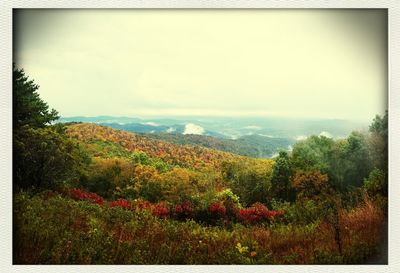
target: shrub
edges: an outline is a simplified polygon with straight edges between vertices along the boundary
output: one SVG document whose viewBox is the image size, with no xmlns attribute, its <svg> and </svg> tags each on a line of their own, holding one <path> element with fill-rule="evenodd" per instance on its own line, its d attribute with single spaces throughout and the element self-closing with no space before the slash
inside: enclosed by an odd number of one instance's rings
<svg viewBox="0 0 400 273">
<path fill-rule="evenodd" d="M 225 218 L 226 216 L 226 209 L 223 203 L 221 202 L 212 202 L 208 210 L 210 214 L 214 216 L 219 217 Z"/>
<path fill-rule="evenodd" d="M 119 199 L 115 201 L 112 201 L 110 204 L 110 206 L 111 208 L 116 207 L 120 207 L 126 209 L 132 209 L 132 205 L 125 199 Z"/>
<path fill-rule="evenodd" d="M 102 205 L 104 204 L 104 199 L 100 196 L 95 193 L 88 193 L 80 189 L 76 188 L 72 189 L 71 188 L 70 194 L 73 199 L 78 200 L 87 200 L 97 204 Z"/>
<path fill-rule="evenodd" d="M 169 209 L 166 204 L 167 203 L 161 202 L 156 204 L 152 207 L 152 214 L 160 218 L 167 218 L 169 215 Z"/>
<path fill-rule="evenodd" d="M 194 208 L 192 203 L 187 201 L 176 205 L 175 204 L 174 211 L 174 216 L 178 219 L 185 219 L 189 218 L 193 216 Z"/>
<path fill-rule="evenodd" d="M 244 208 L 240 209 L 238 218 L 244 223 L 247 224 L 253 224 L 260 223 L 266 221 L 270 221 L 274 219 L 275 217 L 279 217 L 283 215 L 285 213 L 282 211 L 271 211 L 264 205 L 260 203 L 256 203 L 251 206 L 252 207 L 246 208 Z"/>
</svg>

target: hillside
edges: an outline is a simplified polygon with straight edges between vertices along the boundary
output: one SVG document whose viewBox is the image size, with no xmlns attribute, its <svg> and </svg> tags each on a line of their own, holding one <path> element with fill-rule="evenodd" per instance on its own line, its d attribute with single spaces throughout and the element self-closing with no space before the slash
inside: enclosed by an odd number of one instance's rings
<svg viewBox="0 0 400 273">
<path fill-rule="evenodd" d="M 152 158 L 158 158 L 167 164 L 176 165 L 183 167 L 198 169 L 205 167 L 219 168 L 222 161 L 232 159 L 243 160 L 243 157 L 229 153 L 196 146 L 174 144 L 170 142 L 151 138 L 147 136 L 125 131 L 113 129 L 109 127 L 88 123 L 81 123 L 69 125 L 66 130 L 67 135 L 79 140 L 87 145 L 88 150 L 92 152 L 93 156 L 98 157 L 108 157 L 113 154 L 118 154 L 120 155 L 135 152 L 143 152 Z"/>
<path fill-rule="evenodd" d="M 144 134 L 142 135 L 150 138 L 157 139 L 181 145 L 196 145 L 204 147 L 228 152 L 240 155 L 259 158 L 270 158 L 280 150 L 287 150 L 289 146 L 293 144 L 295 141 L 287 138 L 276 138 L 257 135 L 253 135 L 243 136 L 237 139 L 218 138 L 210 136 L 187 134 L 186 135 L 174 133 L 154 133 L 150 134 Z"/>
</svg>

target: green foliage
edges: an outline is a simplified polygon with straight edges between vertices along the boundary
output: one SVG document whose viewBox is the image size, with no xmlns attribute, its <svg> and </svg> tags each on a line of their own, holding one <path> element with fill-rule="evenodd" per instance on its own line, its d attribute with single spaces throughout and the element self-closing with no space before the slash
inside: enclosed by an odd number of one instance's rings
<svg viewBox="0 0 400 273">
<path fill-rule="evenodd" d="M 367 148 L 367 138 L 364 134 L 353 132 L 348 138 L 345 147 L 344 151 L 346 159 L 346 171 L 345 175 L 346 177 L 345 182 L 347 185 L 358 186 L 362 186 L 363 180 L 368 174 L 371 169 L 371 163 L 369 158 L 369 154 Z"/>
<path fill-rule="evenodd" d="M 388 182 L 387 173 L 379 169 L 375 168 L 376 169 L 372 170 L 368 177 L 364 179 L 364 183 L 363 187 L 368 194 L 375 202 L 375 203 L 387 213 L 388 205 Z"/>
<path fill-rule="evenodd" d="M 271 180 L 272 184 L 272 190 L 274 197 L 289 201 L 294 201 L 294 196 L 293 191 L 290 184 L 290 178 L 292 174 L 292 169 L 288 154 L 286 151 L 280 151 L 279 156 L 275 159 L 275 163 L 273 167 L 272 178 Z"/>
<path fill-rule="evenodd" d="M 380 117 L 378 114 L 375 118 L 369 129 L 370 129 L 371 135 L 368 140 L 368 147 L 372 165 L 375 167 L 385 171 L 387 174 L 388 160 L 388 115 L 387 110 L 384 117 Z"/>
<path fill-rule="evenodd" d="M 87 149 L 90 153 L 93 156 L 105 158 L 125 157 L 129 157 L 130 153 L 123 148 L 120 144 L 110 141 L 92 140 L 91 142 L 85 143 L 87 147 Z"/>
<path fill-rule="evenodd" d="M 317 202 L 313 200 L 305 200 L 294 203 L 289 203 L 291 202 L 273 200 L 271 203 L 271 208 L 274 210 L 282 210 L 285 212 L 284 217 L 284 223 L 290 223 L 298 225 L 306 225 L 314 223 L 319 223 L 325 216 L 324 212 Z"/>
<path fill-rule="evenodd" d="M 330 152 L 334 144 L 334 140 L 323 136 L 312 136 L 307 139 L 302 141 L 297 142 L 293 147 L 292 156 L 292 163 L 294 168 L 298 170 L 310 171 L 313 170 L 320 170 L 325 173 L 329 167 L 329 158 Z"/>
<path fill-rule="evenodd" d="M 246 205 L 258 202 L 267 203 L 271 194 L 272 161 L 248 161 L 225 161 L 222 165 L 222 170 L 223 176 L 228 182 L 229 186 L 235 194 L 239 196 L 242 203 Z"/>
<path fill-rule="evenodd" d="M 84 181 L 82 181 L 82 185 L 91 191 L 99 194 L 104 197 L 109 198 L 115 195 L 115 197 L 126 197 L 128 196 L 133 198 L 138 196 L 134 190 L 134 183 L 133 179 L 134 175 L 134 165 L 124 158 L 106 158 L 104 159 L 98 159 L 94 160 L 90 167 L 90 176 Z M 120 196 L 122 195 L 128 195 L 126 196 Z"/>
<path fill-rule="evenodd" d="M 130 154 L 129 157 L 132 162 L 136 164 L 149 165 L 154 167 L 161 173 L 169 171 L 173 168 L 171 165 L 166 163 L 158 158 L 153 158 L 149 157 L 146 153 L 139 151 L 140 152 L 135 152 Z"/>
<path fill-rule="evenodd" d="M 384 172 L 381 170 L 374 168 L 376 169 L 372 170 L 368 177 L 369 178 L 364 179 L 364 187 L 368 194 L 372 196 L 378 195 L 379 194 L 383 196 L 387 196 L 388 187 L 388 183 L 387 178 Z"/>
<path fill-rule="evenodd" d="M 367 176 L 371 169 L 371 163 L 368 142 L 368 136 L 362 133 L 356 132 L 352 132 L 348 138 L 344 140 L 335 140 L 321 136 L 312 136 L 306 140 L 298 142 L 294 146 L 291 159 L 294 169 L 299 170 L 308 171 L 317 170 L 328 175 L 330 185 L 335 189 L 342 192 L 355 187 L 359 187 L 363 184 L 363 179 Z"/>
<path fill-rule="evenodd" d="M 59 118 L 57 111 L 53 109 L 49 111 L 49 106 L 42 100 L 37 92 L 39 86 L 36 84 L 26 76 L 24 70 L 16 68 L 13 64 L 13 125 L 14 129 L 27 125 L 34 127 L 42 128 Z"/>
<path fill-rule="evenodd" d="M 388 137 L 388 111 L 386 110 L 385 114 L 382 118 L 380 115 L 376 115 L 372 123 L 369 128 L 369 131 L 372 133 L 378 134 L 386 138 Z"/>
<path fill-rule="evenodd" d="M 14 186 L 24 188 L 56 188 L 63 183 L 76 183 L 85 173 L 86 166 L 90 161 L 85 152 L 80 148 L 79 144 L 69 139 L 64 135 L 57 133 L 53 128 L 39 128 L 35 129 L 25 125 L 14 132 L 14 154 L 13 158 L 14 176 Z"/>
</svg>

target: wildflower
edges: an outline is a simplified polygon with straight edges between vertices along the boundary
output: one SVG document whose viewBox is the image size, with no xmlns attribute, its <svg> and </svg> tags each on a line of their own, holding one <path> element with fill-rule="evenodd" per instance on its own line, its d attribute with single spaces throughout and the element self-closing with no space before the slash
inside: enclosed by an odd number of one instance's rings
<svg viewBox="0 0 400 273">
<path fill-rule="evenodd" d="M 241 243 L 237 243 L 236 248 L 239 252 L 240 254 L 245 253 L 248 251 L 248 247 L 244 246 L 241 245 Z"/>
<path fill-rule="evenodd" d="M 250 254 L 251 257 L 254 257 L 258 254 L 254 251 L 252 251 Z"/>
</svg>

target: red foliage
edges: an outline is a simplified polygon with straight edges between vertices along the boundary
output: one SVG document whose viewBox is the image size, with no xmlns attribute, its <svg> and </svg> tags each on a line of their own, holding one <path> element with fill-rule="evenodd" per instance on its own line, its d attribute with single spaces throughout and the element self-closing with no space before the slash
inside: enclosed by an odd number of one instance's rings
<svg viewBox="0 0 400 273">
<path fill-rule="evenodd" d="M 132 209 L 132 207 L 130 203 L 125 199 L 121 199 L 114 201 L 110 203 L 110 207 L 119 207 L 127 209 Z"/>
<path fill-rule="evenodd" d="M 210 206 L 208 210 L 211 214 L 216 215 L 220 217 L 226 218 L 226 208 L 222 202 L 213 202 Z"/>
<path fill-rule="evenodd" d="M 184 203 L 176 205 L 175 210 L 176 212 L 181 213 L 192 213 L 193 211 L 193 205 L 189 202 L 184 202 Z"/>
<path fill-rule="evenodd" d="M 161 203 L 163 202 L 155 204 L 152 208 L 152 214 L 155 216 L 162 218 L 167 218 L 169 215 L 169 210 L 165 203 Z"/>
<path fill-rule="evenodd" d="M 71 197 L 76 200 L 87 200 L 97 204 L 102 205 L 104 204 L 104 199 L 100 196 L 95 193 L 88 193 L 80 189 L 76 188 L 75 188 L 70 191 L 70 193 Z"/>
<path fill-rule="evenodd" d="M 266 220 L 271 220 L 277 217 L 281 216 L 285 213 L 282 211 L 271 211 L 264 205 L 260 203 L 256 203 L 251 206 L 252 207 L 240 209 L 239 213 L 238 218 L 246 224 L 254 224 L 262 222 Z"/>
<path fill-rule="evenodd" d="M 167 218 L 171 215 L 179 219 L 184 219 L 193 215 L 194 208 L 193 204 L 187 201 L 180 204 L 175 205 L 171 212 L 170 210 L 165 202 L 161 202 L 156 204 L 153 204 L 146 200 L 135 200 L 135 207 L 142 209 L 150 209 L 153 215 L 160 218 Z M 237 219 L 246 224 L 256 224 L 268 220 L 270 221 L 283 215 L 284 211 L 270 211 L 266 206 L 261 203 L 256 203 L 251 206 L 252 207 L 240 209 L 236 214 Z M 100 196 L 95 193 L 88 193 L 81 189 L 75 188 L 70 191 L 70 197 L 76 200 L 86 200 L 101 205 L 105 204 L 105 200 Z M 224 225 L 228 225 L 227 214 L 227 209 L 223 202 L 212 202 L 208 209 L 209 213 L 215 218 L 219 218 L 224 219 Z M 109 203 L 109 207 L 120 207 L 126 209 L 131 209 L 133 208 L 129 201 L 125 199 L 120 199 Z"/>
<path fill-rule="evenodd" d="M 174 209 L 174 213 L 179 217 L 187 217 L 191 215 L 192 215 L 194 208 L 193 209 L 193 204 L 187 201 L 186 202 L 179 204 L 176 205 Z"/>
</svg>

